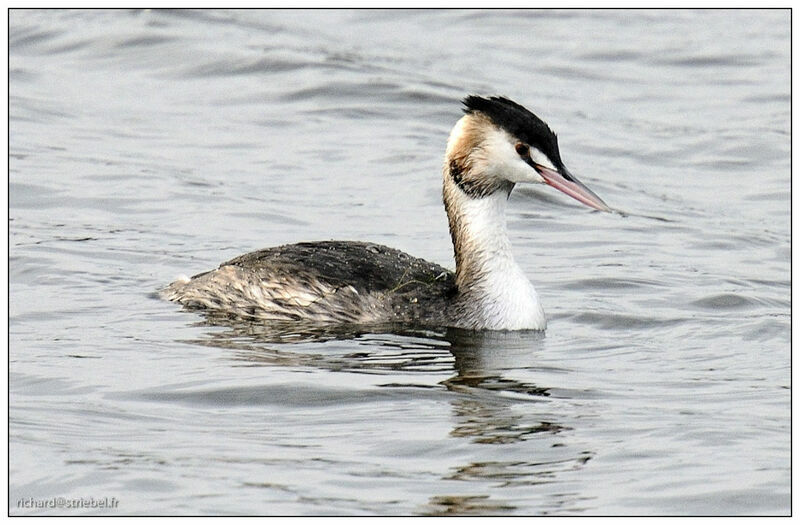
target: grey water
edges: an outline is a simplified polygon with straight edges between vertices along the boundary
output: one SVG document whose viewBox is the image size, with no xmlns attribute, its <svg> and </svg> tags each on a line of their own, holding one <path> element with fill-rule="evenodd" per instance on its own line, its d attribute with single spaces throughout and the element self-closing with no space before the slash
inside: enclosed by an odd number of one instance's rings
<svg viewBox="0 0 800 525">
<path fill-rule="evenodd" d="M 522 10 L 270 10 L 264 11 L 10 10 L 9 30 L 9 510 L 10 514 L 507 515 L 788 515 L 790 504 L 790 12 L 786 10 Z M 302 240 L 347 239 L 379 242 L 452 268 L 452 250 L 441 200 L 441 164 L 448 131 L 460 116 L 460 99 L 470 93 L 507 95 L 537 113 L 558 133 L 563 161 L 619 214 L 596 213 L 548 187 L 517 187 L 510 198 L 508 224 L 516 258 L 537 288 L 549 319 L 547 332 L 478 333 L 408 327 L 320 329 L 215 321 L 158 299 L 154 292 L 182 274 L 197 274 L 247 251 Z"/>
</svg>

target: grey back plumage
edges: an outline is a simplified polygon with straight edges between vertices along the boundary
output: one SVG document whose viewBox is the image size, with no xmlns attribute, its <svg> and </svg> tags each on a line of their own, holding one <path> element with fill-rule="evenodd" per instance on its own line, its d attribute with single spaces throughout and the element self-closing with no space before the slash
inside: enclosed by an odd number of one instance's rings
<svg viewBox="0 0 800 525">
<path fill-rule="evenodd" d="M 322 323 L 404 322 L 432 318 L 443 319 L 443 309 L 456 293 L 454 274 L 442 267 L 391 248 L 373 243 L 346 241 L 322 241 L 283 245 L 246 254 L 223 263 L 218 269 L 194 276 L 190 281 L 176 281 L 161 293 L 168 299 L 180 302 L 187 307 L 229 312 L 240 317 L 268 320 L 315 320 Z"/>
</svg>

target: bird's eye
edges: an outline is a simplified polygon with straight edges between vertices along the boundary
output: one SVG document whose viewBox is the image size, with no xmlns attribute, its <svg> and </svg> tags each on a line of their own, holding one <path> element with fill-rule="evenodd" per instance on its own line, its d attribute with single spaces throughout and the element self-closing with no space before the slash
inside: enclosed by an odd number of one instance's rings
<svg viewBox="0 0 800 525">
<path fill-rule="evenodd" d="M 530 152 L 530 148 L 527 144 L 519 142 L 520 143 L 516 143 L 515 148 L 516 152 L 521 156 L 524 157 L 528 156 Z"/>
</svg>

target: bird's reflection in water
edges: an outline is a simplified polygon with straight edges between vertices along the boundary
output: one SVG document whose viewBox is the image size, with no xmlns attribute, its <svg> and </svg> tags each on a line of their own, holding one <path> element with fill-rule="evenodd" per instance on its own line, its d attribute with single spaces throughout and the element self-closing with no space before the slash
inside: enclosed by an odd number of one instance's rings
<svg viewBox="0 0 800 525">
<path fill-rule="evenodd" d="M 417 328 L 404 325 L 330 326 L 287 322 L 269 324 L 206 314 L 204 320 L 194 326 L 213 328 L 199 338 L 184 342 L 233 350 L 236 361 L 257 365 L 304 365 L 342 370 L 342 366 L 351 371 L 397 371 L 452 372 L 456 374 L 438 383 L 453 392 L 466 393 L 484 391 L 512 394 L 532 398 L 549 396 L 547 389 L 508 377 L 508 372 L 522 368 L 535 367 L 535 359 L 544 337 L 542 332 L 479 332 L 466 330 Z M 400 382 L 391 386 L 403 386 Z"/>
<path fill-rule="evenodd" d="M 454 397 L 451 401 L 454 423 L 450 436 L 468 439 L 479 445 L 498 445 L 486 449 L 486 455 L 473 457 L 470 462 L 453 467 L 445 480 L 483 482 L 489 494 L 449 495 L 434 495 L 420 512 L 435 515 L 460 514 L 515 514 L 514 498 L 503 498 L 507 491 L 521 488 L 531 498 L 535 493 L 543 513 L 577 512 L 586 503 L 579 494 L 557 488 L 560 474 L 582 468 L 594 454 L 584 450 L 576 451 L 569 444 L 570 427 L 559 421 L 558 415 L 544 403 L 550 395 L 549 388 L 513 377 L 514 375 L 531 376 L 537 368 L 537 358 L 543 351 L 545 336 L 540 332 L 472 332 L 450 329 L 445 335 L 455 360 L 455 375 L 441 383 L 451 391 L 466 394 Z"/>
<path fill-rule="evenodd" d="M 391 372 L 425 372 L 444 373 L 453 370 L 454 357 L 449 351 L 450 343 L 444 338 L 445 330 L 436 331 L 395 325 L 345 326 L 323 326 L 293 322 L 264 324 L 232 318 L 206 316 L 206 320 L 195 325 L 215 327 L 200 338 L 185 342 L 234 350 L 234 361 L 248 365 L 268 365 L 307 366 L 334 371 L 340 371 L 381 373 L 391 378 Z M 411 386 L 401 383 L 387 382 L 387 386 Z"/>
<path fill-rule="evenodd" d="M 529 381 L 537 372 L 537 358 L 544 352 L 545 335 L 540 332 L 478 332 L 454 329 L 434 330 L 391 325 L 360 327 L 319 327 L 294 323 L 268 325 L 231 319 L 208 318 L 201 324 L 217 327 L 193 342 L 233 350 L 235 361 L 246 366 L 280 366 L 321 368 L 329 371 L 379 374 L 388 378 L 380 387 L 410 389 L 408 397 L 438 390 L 451 393 L 452 439 L 466 439 L 480 447 L 486 446 L 487 455 L 473 454 L 466 463 L 452 466 L 443 477 L 444 481 L 481 482 L 488 494 L 435 494 L 417 512 L 428 515 L 513 514 L 516 507 L 511 499 L 502 499 L 505 490 L 538 487 L 541 508 L 557 512 L 580 511 L 583 501 L 578 493 L 544 488 L 557 485 L 561 474 L 582 468 L 594 454 L 570 445 L 571 427 L 562 421 L 550 402 L 550 387 Z"/>
<path fill-rule="evenodd" d="M 453 356 L 456 374 L 441 383 L 450 390 L 473 395 L 455 397 L 452 402 L 458 424 L 452 431 L 453 436 L 468 437 L 479 443 L 507 443 L 525 440 L 538 433 L 557 433 L 565 427 L 553 421 L 539 421 L 529 422 L 528 411 L 515 411 L 511 407 L 521 401 L 533 401 L 549 396 L 547 388 L 509 377 L 508 372 L 527 366 L 534 359 L 544 336 L 538 332 L 473 332 L 458 330 L 449 330 L 446 335 Z"/>
<path fill-rule="evenodd" d="M 540 350 L 545 335 L 541 332 L 530 331 L 516 332 L 479 332 L 454 329 L 449 329 L 444 336 L 450 344 L 449 351 L 454 357 L 455 376 L 442 383 L 449 389 L 455 391 L 466 391 L 477 388 L 501 392 L 511 392 L 527 396 L 548 396 L 547 389 L 505 377 L 504 373 L 522 368 L 534 366 L 536 356 Z"/>
<path fill-rule="evenodd" d="M 440 516 L 499 515 L 512 513 L 516 508 L 515 506 L 493 501 L 492 501 L 488 495 L 443 495 L 431 497 L 427 505 L 420 509 L 420 514 L 435 516 Z"/>
</svg>

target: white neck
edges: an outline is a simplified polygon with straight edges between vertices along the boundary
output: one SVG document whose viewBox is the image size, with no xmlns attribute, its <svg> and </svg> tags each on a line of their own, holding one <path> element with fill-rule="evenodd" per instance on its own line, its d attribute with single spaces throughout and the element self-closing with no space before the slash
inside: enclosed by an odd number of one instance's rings
<svg viewBox="0 0 800 525">
<path fill-rule="evenodd" d="M 444 196 L 455 252 L 456 266 L 456 284 L 470 314 L 470 323 L 473 328 L 518 330 L 516 329 L 545 329 L 546 319 L 534 287 L 514 260 L 507 234 L 505 212 L 509 191 L 500 190 L 480 198 L 469 196 L 459 188 L 446 171 L 444 181 Z"/>
</svg>

